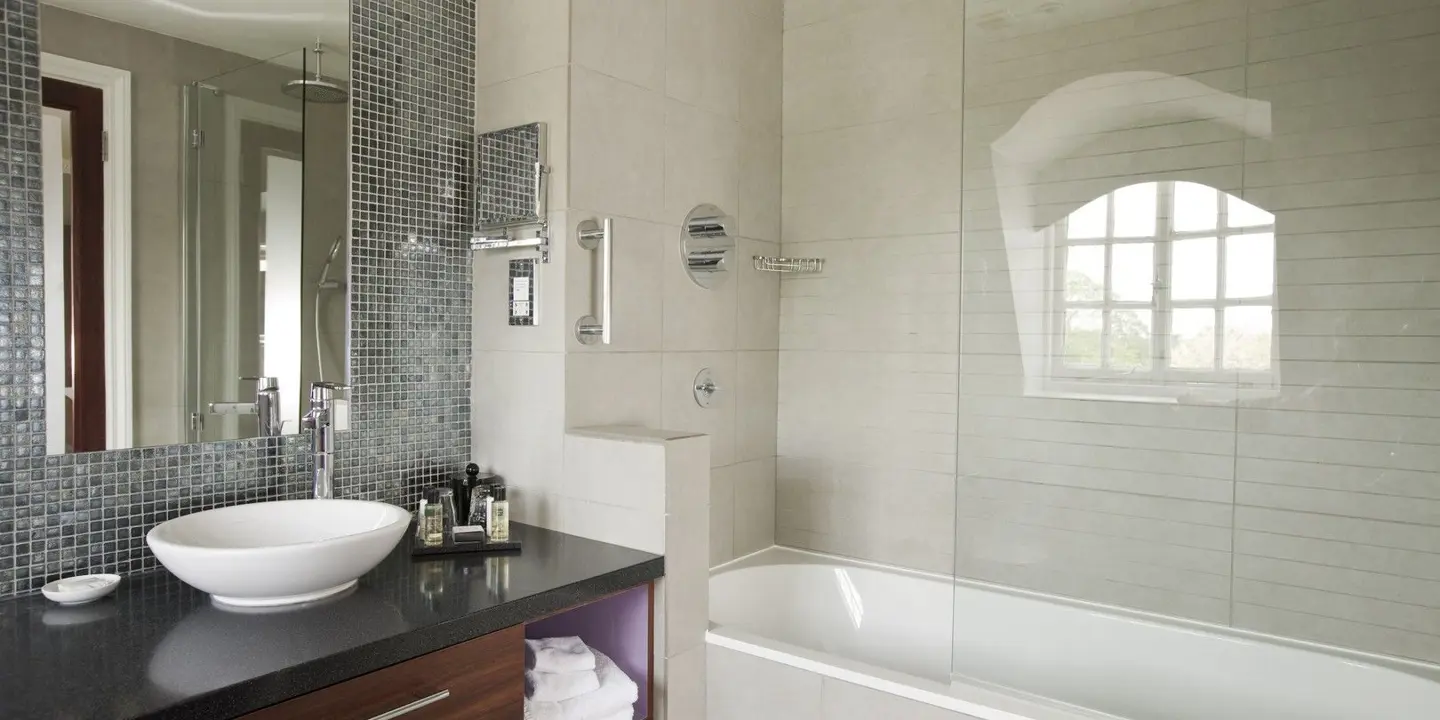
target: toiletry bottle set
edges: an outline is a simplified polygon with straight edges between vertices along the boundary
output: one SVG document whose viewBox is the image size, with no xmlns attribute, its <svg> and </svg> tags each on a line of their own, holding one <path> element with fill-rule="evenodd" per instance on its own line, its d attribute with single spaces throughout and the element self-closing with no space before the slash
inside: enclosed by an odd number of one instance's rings
<svg viewBox="0 0 1440 720">
<path fill-rule="evenodd" d="M 431 488 L 420 502 L 417 517 L 417 536 L 423 546 L 436 547 L 465 535 L 480 535 L 486 542 L 509 543 L 509 509 L 508 494 L 502 478 L 493 474 L 482 474 L 478 464 L 471 463 L 466 466 L 465 478 L 456 478 L 449 487 Z"/>
<path fill-rule="evenodd" d="M 489 514 L 487 518 L 488 538 L 494 542 L 509 542 L 509 503 L 507 499 L 507 488 L 503 485 L 497 485 L 492 488 L 492 496 L 489 501 Z"/>
<path fill-rule="evenodd" d="M 426 546 L 435 546 L 443 544 L 445 540 L 443 512 L 440 505 L 423 498 L 419 504 L 417 516 L 417 534 L 422 544 Z"/>
</svg>

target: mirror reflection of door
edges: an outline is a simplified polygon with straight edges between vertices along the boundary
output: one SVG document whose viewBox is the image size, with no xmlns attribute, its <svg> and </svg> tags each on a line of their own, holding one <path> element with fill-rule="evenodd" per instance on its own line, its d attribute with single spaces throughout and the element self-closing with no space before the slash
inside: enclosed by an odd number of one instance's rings
<svg viewBox="0 0 1440 720">
<path fill-rule="evenodd" d="M 102 450 L 106 448 L 107 408 L 105 336 L 105 283 L 104 96 L 100 89 L 45 77 L 42 83 L 43 106 L 42 149 L 44 159 L 46 288 L 46 392 L 51 415 L 63 414 L 64 422 L 47 423 L 47 450 L 52 453 Z"/>
</svg>

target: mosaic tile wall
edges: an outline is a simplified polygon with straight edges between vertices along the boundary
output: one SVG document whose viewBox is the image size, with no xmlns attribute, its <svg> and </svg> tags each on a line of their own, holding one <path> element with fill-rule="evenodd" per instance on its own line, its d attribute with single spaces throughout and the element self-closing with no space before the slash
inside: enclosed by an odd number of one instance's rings
<svg viewBox="0 0 1440 720">
<path fill-rule="evenodd" d="M 352 146 L 351 371 L 354 431 L 340 438 L 336 489 L 345 496 L 415 504 L 423 487 L 435 484 L 434 475 L 462 471 L 470 449 L 471 296 L 470 213 L 467 208 L 474 128 L 475 0 L 352 0 Z"/>
<path fill-rule="evenodd" d="M 336 495 L 413 504 L 422 487 L 463 466 L 469 449 L 470 284 L 465 185 L 469 163 L 468 134 L 474 115 L 474 0 L 353 0 L 352 5 L 352 228 L 351 365 L 352 431 L 340 435 Z M 195 510 L 260 500 L 305 497 L 310 491 L 308 438 L 259 439 L 46 457 L 44 444 L 42 279 L 37 0 L 0 0 L 5 45 L 0 87 L 4 115 L 0 133 L 0 597 L 31 592 L 50 579 L 83 571 L 134 573 L 159 567 L 144 545 L 144 534 L 157 523 Z"/>
</svg>

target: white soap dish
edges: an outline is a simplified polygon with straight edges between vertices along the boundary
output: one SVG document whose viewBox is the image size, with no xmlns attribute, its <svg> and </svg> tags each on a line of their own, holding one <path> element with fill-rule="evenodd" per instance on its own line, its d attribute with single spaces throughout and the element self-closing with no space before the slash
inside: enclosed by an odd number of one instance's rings
<svg viewBox="0 0 1440 720">
<path fill-rule="evenodd" d="M 91 602 L 107 595 L 114 591 L 121 579 L 119 575 L 111 574 L 93 574 L 62 579 L 50 582 L 42 587 L 41 592 L 46 598 L 63 605 L 78 605 Z"/>
</svg>

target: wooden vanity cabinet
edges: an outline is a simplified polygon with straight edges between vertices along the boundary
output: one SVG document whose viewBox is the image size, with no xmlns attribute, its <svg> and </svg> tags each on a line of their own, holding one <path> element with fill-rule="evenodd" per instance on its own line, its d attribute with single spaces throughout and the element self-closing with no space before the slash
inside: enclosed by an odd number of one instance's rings
<svg viewBox="0 0 1440 720">
<path fill-rule="evenodd" d="M 348 680 L 243 716 L 242 720 L 476 720 L 522 720 L 524 702 L 524 627 L 515 626 Z"/>
</svg>

